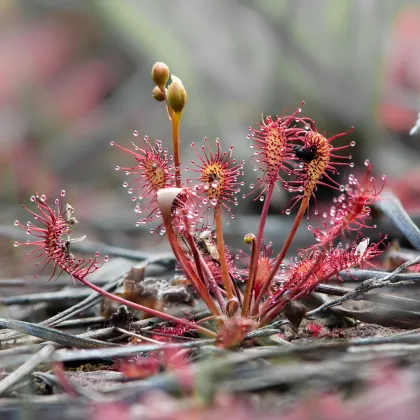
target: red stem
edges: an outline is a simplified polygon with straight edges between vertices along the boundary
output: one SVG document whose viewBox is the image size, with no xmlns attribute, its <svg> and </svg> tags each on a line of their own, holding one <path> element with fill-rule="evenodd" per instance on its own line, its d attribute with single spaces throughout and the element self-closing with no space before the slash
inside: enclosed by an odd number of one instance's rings
<svg viewBox="0 0 420 420">
<path fill-rule="evenodd" d="M 266 325 L 272 321 L 284 308 L 289 300 L 290 299 L 282 299 L 281 301 L 277 303 L 277 305 L 264 312 L 262 316 L 258 325 L 258 329 Z"/>
<path fill-rule="evenodd" d="M 179 142 L 180 144 L 179 135 L 179 131 L 181 115 L 178 113 L 173 112 L 173 116 L 171 120 L 172 129 L 173 145 L 174 160 L 175 172 L 175 181 L 176 187 L 181 188 L 181 182 L 180 159 L 180 153 Z"/>
<path fill-rule="evenodd" d="M 175 174 L 175 182 L 177 188 L 181 188 L 181 182 L 180 161 L 180 157 L 179 142 L 180 144 L 179 135 L 179 130 L 181 117 L 182 113 L 175 113 L 173 109 L 169 106 L 167 98 L 167 91 L 164 87 L 161 91 L 164 97 L 167 108 L 168 116 L 171 122 L 172 129 L 173 149 L 174 158 Z"/>
<path fill-rule="evenodd" d="M 264 232 L 265 226 L 270 205 L 271 202 L 275 184 L 271 182 L 268 187 L 266 197 L 262 211 L 260 219 L 259 229 L 257 234 L 256 239 L 252 244 L 252 252 L 251 257 L 249 278 L 246 287 L 244 295 L 244 300 L 242 308 L 242 316 L 245 317 L 248 315 L 249 309 L 251 303 L 252 295 L 253 290 L 258 267 L 259 257 L 262 243 L 263 245 Z"/>
<path fill-rule="evenodd" d="M 258 313 L 259 304 L 262 298 L 269 288 L 275 275 L 279 269 L 282 262 L 288 251 L 296 233 L 304 215 L 306 210 L 309 203 L 309 197 L 303 197 L 300 207 L 290 231 L 285 241 L 281 250 L 276 259 L 275 265 L 273 267 L 269 275 L 263 285 L 261 289 L 260 293 L 256 298 L 253 309 L 253 313 Z"/>
<path fill-rule="evenodd" d="M 225 289 L 227 293 L 227 301 L 231 300 L 233 296 L 232 290 L 231 279 L 229 275 L 227 264 L 225 249 L 223 234 L 223 230 L 221 214 L 220 208 L 216 208 L 215 210 L 214 219 L 215 217 L 216 230 L 217 244 L 222 273 L 222 277 Z"/>
<path fill-rule="evenodd" d="M 215 280 L 208 266 L 201 255 L 199 257 L 201 262 L 203 266 L 204 271 L 208 279 L 209 286 L 215 297 L 223 313 L 225 309 L 226 304 L 222 295 L 222 292 Z"/>
<path fill-rule="evenodd" d="M 132 309 L 145 312 L 153 316 L 158 317 L 167 321 L 176 323 L 184 325 L 190 328 L 194 329 L 207 336 L 213 338 L 214 338 L 218 335 L 210 330 L 206 328 L 200 326 L 190 321 L 178 318 L 169 314 L 164 313 L 142 305 L 129 301 L 119 296 L 113 294 L 102 289 L 98 286 L 94 284 L 82 277 L 75 277 L 77 280 L 86 286 L 100 294 L 114 301 L 132 308 Z"/>
<path fill-rule="evenodd" d="M 201 254 L 199 252 L 192 236 L 189 232 L 190 232 L 190 227 L 187 219 L 185 213 L 184 214 L 184 222 L 186 226 L 186 238 L 191 250 L 194 259 L 195 267 L 196 267 L 198 276 L 207 287 L 208 283 L 207 278 L 203 273 L 204 262 L 202 258 L 200 258 Z"/>
<path fill-rule="evenodd" d="M 217 308 L 208 290 L 207 289 L 197 276 L 190 264 L 184 253 L 178 243 L 172 224 L 168 221 L 166 217 L 163 217 L 164 222 L 169 242 L 177 260 L 185 271 L 188 277 L 197 290 L 200 296 L 206 304 L 211 312 L 216 316 L 222 314 Z"/>
</svg>

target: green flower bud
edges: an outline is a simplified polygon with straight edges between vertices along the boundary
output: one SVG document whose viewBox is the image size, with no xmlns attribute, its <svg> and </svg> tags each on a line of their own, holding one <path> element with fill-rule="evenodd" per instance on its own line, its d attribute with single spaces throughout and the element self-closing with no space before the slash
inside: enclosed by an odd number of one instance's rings
<svg viewBox="0 0 420 420">
<path fill-rule="evenodd" d="M 173 75 L 172 76 L 172 82 L 169 86 L 167 93 L 167 97 L 168 103 L 175 113 L 180 113 L 183 109 L 186 103 L 187 98 L 187 94 L 185 89 L 180 79 Z"/>
<path fill-rule="evenodd" d="M 161 102 L 165 100 L 165 99 L 164 95 L 158 86 L 155 86 L 152 92 L 152 96 L 156 101 Z"/>
<path fill-rule="evenodd" d="M 254 242 L 256 238 L 254 234 L 250 233 L 249 233 L 245 235 L 244 239 L 244 243 L 247 244 L 252 244 L 252 242 Z"/>
<path fill-rule="evenodd" d="M 169 68 L 168 67 L 165 63 L 161 62 L 156 62 L 153 67 L 151 73 L 152 79 L 156 86 L 157 86 L 161 89 L 163 89 L 169 78 L 170 74 Z"/>
</svg>

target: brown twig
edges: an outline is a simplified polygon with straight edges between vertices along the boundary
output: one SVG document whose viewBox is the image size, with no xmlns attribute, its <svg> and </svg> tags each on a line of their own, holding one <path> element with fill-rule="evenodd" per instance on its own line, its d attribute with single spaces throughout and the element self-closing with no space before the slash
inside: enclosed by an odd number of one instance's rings
<svg viewBox="0 0 420 420">
<path fill-rule="evenodd" d="M 375 277 L 364 281 L 357 287 L 339 298 L 326 303 L 314 310 L 307 313 L 306 318 L 315 318 L 327 309 L 341 304 L 349 300 L 356 300 L 358 299 L 370 290 L 387 286 L 397 286 L 411 284 L 411 282 L 403 280 L 394 280 L 393 277 L 410 266 L 420 262 L 420 256 L 414 260 L 404 263 L 392 272 L 380 278 Z"/>
</svg>

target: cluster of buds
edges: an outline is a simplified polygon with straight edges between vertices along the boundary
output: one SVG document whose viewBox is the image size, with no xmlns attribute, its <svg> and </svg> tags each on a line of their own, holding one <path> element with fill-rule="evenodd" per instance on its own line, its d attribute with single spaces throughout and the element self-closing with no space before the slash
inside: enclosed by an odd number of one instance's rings
<svg viewBox="0 0 420 420">
<path fill-rule="evenodd" d="M 352 130 L 329 137 L 318 131 L 312 119 L 300 116 L 302 108 L 287 116 L 263 117 L 257 129 L 251 128 L 249 137 L 254 153 L 250 160 L 262 174 L 250 187 L 255 193 L 254 200 L 263 201 L 259 225 L 255 233 L 245 235 L 245 243 L 251 247 L 250 256 L 241 251 L 234 259 L 232 250 L 225 244 L 223 229 L 225 219 L 234 219 L 233 208 L 239 204 L 238 195 L 243 184 L 244 162 L 235 162 L 232 145 L 225 150 L 218 138 L 213 148 L 205 137 L 203 146 L 191 145 L 197 157 L 190 168 L 182 168 L 180 160 L 180 125 L 187 98 L 186 90 L 179 78 L 173 75 L 164 63 L 156 63 L 152 70 L 152 80 L 155 85 L 152 94 L 155 99 L 166 104 L 167 113 L 172 127 L 172 149 L 170 153 L 160 140 L 150 141 L 147 136 L 133 145 L 133 151 L 112 142 L 110 143 L 133 158 L 133 165 L 115 168 L 133 177 L 133 186 L 125 182 L 137 213 L 144 213 L 136 224 L 142 225 L 159 219 L 160 226 L 151 230 L 165 234 L 179 264 L 196 295 L 204 301 L 211 313 L 209 320 L 216 320 L 217 331 L 210 322 L 208 328 L 188 320 L 174 317 L 165 313 L 102 291 L 85 279 L 87 275 L 99 268 L 98 257 L 85 261 L 76 259 L 69 253 L 71 226 L 75 221 L 69 208 L 63 209 L 57 200 L 57 210 L 53 210 L 47 205 L 43 196 L 36 196 L 38 213 L 30 211 L 42 227 L 24 226 L 30 234 L 38 235 L 38 240 L 24 243 L 36 247 L 32 255 L 43 263 L 53 263 L 53 277 L 58 269 L 67 272 L 77 280 L 108 297 L 133 308 L 212 337 L 217 337 L 220 345 L 231 346 L 240 342 L 248 331 L 269 322 L 284 311 L 286 304 L 311 292 L 319 284 L 327 281 L 342 270 L 360 266 L 380 254 L 386 246 L 385 239 L 370 244 L 367 237 L 346 246 L 333 244 L 336 239 L 350 232 L 369 227 L 370 207 L 378 197 L 383 187 L 377 188 L 372 173 L 372 166 L 366 161 L 366 174 L 361 181 L 351 175 L 347 184 L 341 184 L 334 177 L 339 174 L 338 168 L 352 168 L 351 156 L 340 153 L 356 144 L 353 140 L 344 146 L 336 145 L 335 140 L 349 134 Z M 310 228 L 317 243 L 304 252 L 288 267 L 284 260 L 305 213 L 309 213 L 309 202 L 316 202 L 317 186 L 327 186 L 339 193 L 322 227 Z M 290 215 L 294 207 L 299 205 L 293 224 L 278 253 L 274 254 L 272 245 L 264 245 L 265 225 L 274 191 L 282 189 L 293 194 L 284 213 Z M 239 328 L 241 332 L 237 335 L 232 333 Z M 241 261 L 245 267 L 235 267 Z M 140 137 L 136 130 L 133 136 Z"/>
</svg>

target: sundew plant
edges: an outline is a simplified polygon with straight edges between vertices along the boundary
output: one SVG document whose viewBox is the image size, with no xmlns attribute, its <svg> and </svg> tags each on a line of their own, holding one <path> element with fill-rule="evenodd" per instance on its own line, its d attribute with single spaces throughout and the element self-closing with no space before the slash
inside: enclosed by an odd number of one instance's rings
<svg viewBox="0 0 420 420">
<path fill-rule="evenodd" d="M 151 75 L 155 86 L 152 93 L 154 99 L 165 104 L 172 129 L 172 143 L 170 147 L 159 140 L 154 141 L 135 132 L 131 148 L 111 142 L 115 149 L 132 156 L 132 166 L 115 168 L 129 176 L 131 182 L 125 182 L 138 217 L 137 226 L 158 221 L 158 227 L 150 229 L 165 236 L 194 294 L 204 302 L 212 315 L 199 323 L 182 318 L 133 302 L 104 290 L 88 280 L 89 274 L 99 269 L 108 258 L 100 259 L 98 253 L 88 260 L 75 258 L 70 251 L 72 242 L 84 239 L 71 237 L 75 220 L 73 207 L 64 203 L 65 191 L 51 204 L 43 193 L 31 196 L 32 206 L 26 208 L 34 220 L 25 224 L 15 221 L 15 225 L 25 229 L 36 239 L 14 244 L 31 248 L 30 255 L 42 269 L 52 264 L 52 278 L 66 271 L 74 280 L 119 303 L 197 332 L 226 344 L 239 343 L 248 332 L 269 324 L 284 311 L 289 302 L 302 298 L 343 270 L 360 266 L 383 252 L 386 247 L 386 237 L 375 243 L 358 233 L 363 228 L 376 228 L 369 222 L 372 205 L 382 191 L 385 177 L 378 184 L 372 176 L 371 163 L 365 161 L 365 174 L 360 178 L 350 175 L 345 184 L 339 184 L 337 176 L 341 167 L 353 168 L 349 151 L 356 143 L 350 139 L 346 146 L 337 146 L 335 140 L 351 134 L 352 130 L 329 137 L 319 131 L 311 118 L 303 116 L 300 108 L 290 115 L 264 117 L 255 128 L 250 127 L 251 162 L 260 174 L 250 186 L 251 194 L 242 194 L 245 161 L 235 161 L 233 146 L 225 147 L 219 139 L 190 143 L 197 157 L 186 167 L 180 164 L 180 125 L 187 100 L 187 93 L 180 79 L 172 75 L 165 63 L 154 64 Z M 234 211 L 240 200 L 261 200 L 261 216 L 254 232 L 244 232 L 244 242 L 248 249 L 238 253 L 225 244 L 223 226 L 228 221 L 234 223 Z M 310 227 L 308 234 L 314 236 L 314 244 L 301 252 L 288 263 L 285 258 L 305 214 L 316 213 L 316 198 L 318 186 L 327 186 L 334 192 L 332 209 L 324 213 L 322 226 Z M 284 213 L 295 219 L 277 254 L 273 252 L 272 244 L 264 241 L 265 226 L 273 194 L 283 190 L 293 194 Z"/>
</svg>

